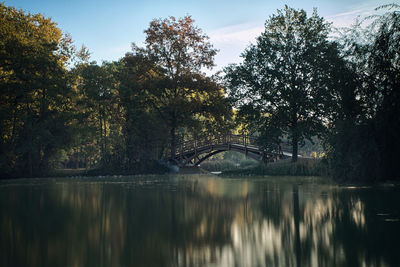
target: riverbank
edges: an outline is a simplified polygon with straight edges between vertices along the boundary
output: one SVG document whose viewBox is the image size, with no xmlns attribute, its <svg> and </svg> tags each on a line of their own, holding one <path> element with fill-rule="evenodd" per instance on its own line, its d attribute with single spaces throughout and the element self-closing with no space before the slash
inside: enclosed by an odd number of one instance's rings
<svg viewBox="0 0 400 267">
<path fill-rule="evenodd" d="M 261 176 L 267 175 L 276 176 L 329 176 L 329 171 L 328 164 L 324 161 L 320 159 L 298 159 L 298 161 L 294 163 L 289 160 L 285 161 L 279 161 L 274 163 L 262 164 L 258 164 L 257 166 L 243 169 L 228 170 L 222 172 L 221 176 L 250 176 L 254 175 Z"/>
<path fill-rule="evenodd" d="M 4 175 L 0 174 L 0 180 L 4 180 L 24 178 L 40 178 L 63 177 L 79 177 L 108 176 L 125 176 L 140 175 L 165 174 L 171 171 L 166 165 L 161 164 L 157 161 L 144 161 L 133 165 L 130 169 L 126 169 L 114 167 L 99 167 L 87 169 L 85 168 L 79 168 L 75 169 L 67 168 L 62 168 L 52 169 L 42 173 L 38 174 L 34 174 L 32 177 L 15 174 L 15 175 L 6 174 Z"/>
</svg>

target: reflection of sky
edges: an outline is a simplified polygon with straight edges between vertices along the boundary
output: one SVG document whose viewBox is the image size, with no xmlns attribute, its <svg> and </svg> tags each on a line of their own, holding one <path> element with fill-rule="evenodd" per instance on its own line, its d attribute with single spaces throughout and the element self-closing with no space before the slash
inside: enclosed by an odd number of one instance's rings
<svg viewBox="0 0 400 267">
<path fill-rule="evenodd" d="M 61 263 L 71 266 L 130 266 L 133 262 L 137 266 L 295 266 L 391 266 L 398 262 L 396 247 L 399 230 L 397 219 L 399 195 L 396 189 L 378 190 L 371 188 L 341 188 L 326 183 L 323 179 L 283 177 L 253 179 L 222 179 L 214 176 L 194 175 L 190 176 L 178 176 L 168 179 L 164 177 L 142 177 L 60 180 L 43 179 L 27 186 L 23 181 L 0 182 L 0 266 L 56 266 Z"/>
<path fill-rule="evenodd" d="M 291 253 L 287 255 L 288 247 L 293 247 L 293 239 L 285 237 L 284 231 L 294 232 L 294 226 L 292 220 L 290 203 L 286 204 L 282 207 L 274 207 L 283 209 L 286 218 L 282 218 L 280 225 L 276 225 L 270 220 L 259 214 L 259 209 L 253 206 L 251 195 L 249 202 L 243 201 L 235 207 L 235 213 L 230 227 L 231 238 L 232 242 L 218 249 L 213 253 L 204 253 L 203 247 L 194 252 L 190 251 L 190 257 L 179 256 L 182 259 L 193 259 L 192 257 L 200 259 L 206 257 L 206 262 L 210 262 L 217 266 L 266 266 L 266 264 L 293 266 L 296 265 L 295 253 L 289 249 Z M 226 194 L 221 194 L 221 188 L 218 192 L 219 196 L 231 196 L 244 197 L 237 191 L 227 190 Z M 248 188 L 248 182 L 238 181 L 234 181 L 236 188 Z M 215 193 L 215 182 L 209 182 L 206 184 L 211 184 L 213 189 L 208 193 Z M 203 221 L 203 228 L 207 227 L 209 222 Z M 189 252 L 184 249 L 180 252 L 184 255 Z M 223 188 L 223 181 L 219 181 L 219 186 Z M 254 192 L 254 183 L 251 183 Z M 211 254 L 215 255 L 213 261 Z M 187 265 L 191 262 L 185 262 Z"/>
<path fill-rule="evenodd" d="M 279 189 L 277 184 L 271 186 L 276 189 L 267 191 L 275 193 L 284 193 L 278 197 L 285 199 L 279 207 L 271 205 L 267 208 L 283 210 L 282 216 L 279 220 L 279 224 L 274 223 L 271 218 L 263 216 L 257 206 L 257 201 L 254 196 L 259 188 L 257 183 L 253 183 L 248 181 L 234 180 L 228 182 L 222 179 L 210 179 L 201 180 L 200 184 L 205 190 L 201 193 L 208 194 L 214 197 L 235 197 L 248 199 L 235 206 L 235 213 L 230 227 L 231 243 L 211 251 L 209 247 L 200 247 L 196 249 L 181 249 L 178 262 L 184 265 L 190 265 L 197 261 L 212 266 L 296 266 L 298 258 L 295 245 L 296 239 L 295 234 L 296 228 L 293 216 L 293 197 L 295 197 L 289 185 Z M 302 249 L 309 255 L 305 265 L 310 266 L 331 265 L 333 259 L 336 266 L 343 266 L 347 264 L 343 246 L 335 245 L 334 228 L 334 213 L 343 218 L 343 210 L 338 209 L 331 193 L 326 191 L 329 187 L 323 186 L 305 185 L 298 194 L 301 205 L 301 219 L 299 223 L 299 243 L 307 247 Z M 365 210 L 362 202 L 358 199 L 348 205 L 351 207 L 349 211 L 351 223 L 361 230 L 365 230 Z M 210 222 L 204 220 L 201 224 L 202 233 L 206 233 L 205 228 L 209 227 Z M 358 260 L 363 266 L 367 264 L 364 258 L 360 256 Z M 241 194 L 239 188 L 243 190 Z"/>
</svg>

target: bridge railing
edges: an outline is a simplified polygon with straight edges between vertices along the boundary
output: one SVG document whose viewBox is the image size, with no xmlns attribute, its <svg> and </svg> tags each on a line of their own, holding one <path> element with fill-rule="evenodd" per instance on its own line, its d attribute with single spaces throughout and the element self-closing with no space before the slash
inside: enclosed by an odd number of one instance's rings
<svg viewBox="0 0 400 267">
<path fill-rule="evenodd" d="M 167 157 L 171 158 L 178 155 L 182 155 L 187 152 L 193 151 L 199 149 L 216 145 L 228 145 L 230 144 L 241 145 L 245 147 L 258 147 L 257 141 L 257 137 L 250 136 L 244 135 L 239 135 L 229 134 L 227 135 L 207 136 L 207 137 L 195 140 L 186 141 L 179 143 L 176 147 L 176 154 L 173 156 L 171 152 L 171 148 L 168 148 L 166 152 Z M 277 153 L 281 153 L 278 150 Z"/>
</svg>

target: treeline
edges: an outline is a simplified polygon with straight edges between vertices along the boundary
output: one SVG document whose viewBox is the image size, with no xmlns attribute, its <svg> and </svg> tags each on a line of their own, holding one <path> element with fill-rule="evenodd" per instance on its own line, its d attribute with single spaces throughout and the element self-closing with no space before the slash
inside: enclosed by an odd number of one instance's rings
<svg viewBox="0 0 400 267">
<path fill-rule="evenodd" d="M 55 168 L 95 168 L 104 173 L 133 173 L 156 168 L 156 162 L 167 153 L 176 153 L 176 147 L 181 141 L 230 132 L 236 124 L 243 133 L 257 136 L 261 147 L 267 152 L 271 152 L 284 140 L 290 140 L 293 148 L 293 161 L 297 161 L 298 149 L 307 140 L 322 140 L 325 152 L 324 159 L 334 179 L 368 181 L 399 179 L 398 152 L 400 148 L 399 131 L 400 15 L 396 4 L 380 7 L 386 13 L 370 18 L 368 27 L 361 27 L 362 21 L 351 28 L 334 32 L 332 26 L 315 12 L 309 17 L 305 11 L 286 7 L 267 19 L 264 32 L 243 53 L 243 63 L 226 67 L 223 75 L 208 77 L 202 71 L 214 65 L 215 50 L 204 33 L 196 27 L 190 16 L 179 19 L 154 19 L 145 31 L 146 37 L 144 48 L 132 44 L 132 51 L 117 61 L 99 64 L 90 61 L 90 54 L 85 47 L 77 49 L 68 35 L 63 34 L 53 21 L 38 14 L 31 14 L 0 3 L 0 177 L 40 176 Z M 234 117 L 231 109 L 236 108 Z"/>
<path fill-rule="evenodd" d="M 208 37 L 193 24 L 193 20 L 188 16 L 178 20 L 172 17 L 164 20 L 153 20 L 146 32 L 145 48 L 140 48 L 133 44 L 132 51 L 118 61 L 99 64 L 90 61 L 90 55 L 86 48 L 76 49 L 70 37 L 62 33 L 53 21 L 38 14 L 31 14 L 0 4 L 0 137 L 0 177 L 41 176 L 56 168 L 100 168 L 100 172 L 115 173 L 134 173 L 156 168 L 156 161 L 168 151 L 175 152 L 176 144 L 185 138 L 194 138 L 229 130 L 232 109 L 225 97 L 225 92 L 216 79 L 203 74 L 203 69 L 212 67 L 216 51 L 208 41 Z"/>
<path fill-rule="evenodd" d="M 265 31 L 257 38 L 257 42 L 243 52 L 243 63 L 226 67 L 226 85 L 233 103 L 240 108 L 238 119 L 247 127 L 247 131 L 259 136 L 260 143 L 266 151 L 273 149 L 285 138 L 290 139 L 293 149 L 293 161 L 297 161 L 298 147 L 306 140 L 312 140 L 312 136 L 318 136 L 323 142 L 326 155 L 324 159 L 329 166 L 331 175 L 336 179 L 347 181 L 376 181 L 400 178 L 400 167 L 398 163 L 400 147 L 399 129 L 400 121 L 400 14 L 398 5 L 393 4 L 377 8 L 386 12 L 357 22 L 350 28 L 333 31 L 332 25 L 328 23 L 315 12 L 309 18 L 305 11 L 286 7 L 270 17 L 265 24 Z"/>
</svg>

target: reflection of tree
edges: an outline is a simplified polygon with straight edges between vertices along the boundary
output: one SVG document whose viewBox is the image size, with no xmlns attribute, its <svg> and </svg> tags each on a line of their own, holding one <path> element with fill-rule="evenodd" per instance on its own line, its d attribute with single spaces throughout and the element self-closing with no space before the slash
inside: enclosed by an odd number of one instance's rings
<svg viewBox="0 0 400 267">
<path fill-rule="evenodd" d="M 400 233 L 399 224 L 384 220 L 387 218 L 376 214 L 386 214 L 386 216 L 394 216 L 398 218 L 399 214 L 398 204 L 399 202 L 399 193 L 393 190 L 382 189 L 378 190 L 372 189 L 350 190 L 342 190 L 333 195 L 334 205 L 333 204 L 332 220 L 337 222 L 332 226 L 333 230 L 334 242 L 333 246 L 342 248 L 345 262 L 342 266 L 400 266 L 400 259 L 398 256 L 397 244 Z"/>
<path fill-rule="evenodd" d="M 399 230 L 396 223 L 389 224 L 376 216 L 377 210 L 387 213 L 397 209 L 398 197 L 393 190 L 389 192 L 337 189 L 322 184 L 283 182 L 265 180 L 256 182 L 199 177 L 194 179 L 179 179 L 171 181 L 126 180 L 65 182 L 58 180 L 57 184 L 51 182 L 45 186 L 30 186 L 0 187 L 0 266 L 130 266 L 197 266 L 213 264 L 217 266 L 332 266 L 358 266 L 399 265 L 394 246 Z"/>
<path fill-rule="evenodd" d="M 153 190 L 125 188 L 118 184 L 85 183 L 68 183 L 35 189 L 31 187 L 7 191 L 0 197 L 1 211 L 0 232 L 9 234 L 2 236 L 0 257 L 2 266 L 58 266 L 67 265 L 90 266 L 118 266 L 133 263 L 137 266 L 163 266 L 184 261 L 190 262 L 194 259 L 205 262 L 209 257 L 202 259 L 200 251 L 209 251 L 211 256 L 223 245 L 229 242 L 230 236 L 231 211 L 236 203 L 210 197 L 205 199 L 200 195 L 194 193 L 194 188 L 178 188 L 177 192 L 159 188 Z"/>
<path fill-rule="evenodd" d="M 301 254 L 300 237 L 299 222 L 300 218 L 299 213 L 299 203 L 298 186 L 296 185 L 297 186 L 293 186 L 293 211 L 295 234 L 294 238 L 295 242 L 296 266 L 300 267 L 301 265 Z"/>
<path fill-rule="evenodd" d="M 60 262 L 55 258 L 47 258 L 48 254 L 52 253 L 53 245 L 57 245 L 50 240 L 55 237 L 64 238 L 63 234 L 66 230 L 66 222 L 71 211 L 67 206 L 60 207 L 52 201 L 52 192 L 39 190 L 36 186 L 27 185 L 16 188 L 10 187 L 0 188 L 0 266 L 41 266 L 50 265 L 57 266 Z"/>
</svg>

